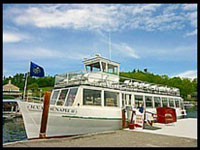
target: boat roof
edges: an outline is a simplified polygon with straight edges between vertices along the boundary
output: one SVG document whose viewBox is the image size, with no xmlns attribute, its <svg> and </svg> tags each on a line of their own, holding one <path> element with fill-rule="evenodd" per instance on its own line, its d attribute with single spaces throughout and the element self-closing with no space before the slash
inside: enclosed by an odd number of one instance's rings
<svg viewBox="0 0 200 150">
<path fill-rule="evenodd" d="M 89 64 L 95 62 L 99 62 L 100 60 L 104 62 L 106 62 L 110 64 L 117 65 L 117 67 L 120 63 L 110 60 L 101 56 L 97 54 L 96 56 L 95 54 L 95 57 L 87 59 L 85 58 L 86 59 L 82 62 L 85 64 Z"/>
</svg>

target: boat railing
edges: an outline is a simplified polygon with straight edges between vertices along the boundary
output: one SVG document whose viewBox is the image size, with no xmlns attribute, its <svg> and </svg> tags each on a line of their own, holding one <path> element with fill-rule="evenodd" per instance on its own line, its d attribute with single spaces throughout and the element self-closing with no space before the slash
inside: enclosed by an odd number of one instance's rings
<svg viewBox="0 0 200 150">
<path fill-rule="evenodd" d="M 23 99 L 23 100 L 28 102 L 41 103 L 43 101 L 44 97 L 38 97 L 28 96 Z"/>
<path fill-rule="evenodd" d="M 180 94 L 179 89 L 165 86 L 163 85 L 151 83 L 143 81 L 125 77 L 121 76 L 117 76 L 119 77 L 119 81 L 114 81 L 107 77 L 111 74 L 101 73 L 100 71 L 101 76 L 96 77 L 91 74 L 90 73 L 89 71 L 81 70 L 82 71 L 78 71 L 61 74 L 55 76 L 55 87 L 63 87 L 82 84 L 91 85 L 109 88 L 113 88 L 123 90 L 130 91 L 141 92 L 157 94 L 171 95 L 176 96 L 180 96 Z"/>
</svg>

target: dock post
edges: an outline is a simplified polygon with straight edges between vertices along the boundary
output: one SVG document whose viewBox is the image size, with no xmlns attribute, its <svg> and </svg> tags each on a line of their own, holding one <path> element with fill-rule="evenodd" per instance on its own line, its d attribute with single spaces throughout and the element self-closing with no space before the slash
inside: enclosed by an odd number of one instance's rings
<svg viewBox="0 0 200 150">
<path fill-rule="evenodd" d="M 46 138 L 46 130 L 48 117 L 49 107 L 50 95 L 52 94 L 49 92 L 45 92 L 44 100 L 43 105 L 43 110 L 42 114 L 41 123 L 40 131 L 39 138 Z"/>
<path fill-rule="evenodd" d="M 122 109 L 122 129 L 126 127 L 126 122 L 125 113 L 125 109 Z"/>
</svg>

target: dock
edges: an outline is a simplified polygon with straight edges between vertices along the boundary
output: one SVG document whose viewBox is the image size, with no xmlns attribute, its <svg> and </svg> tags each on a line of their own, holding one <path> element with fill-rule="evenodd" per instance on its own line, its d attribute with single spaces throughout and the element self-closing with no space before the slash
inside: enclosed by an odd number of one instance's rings
<svg viewBox="0 0 200 150">
<path fill-rule="evenodd" d="M 197 119 L 187 118 L 189 119 L 181 119 L 177 122 L 173 124 L 167 125 L 163 125 L 162 129 L 156 130 L 149 130 L 145 129 L 143 130 L 139 130 L 135 129 L 131 130 L 127 128 L 122 130 L 117 130 L 98 133 L 88 134 L 71 137 L 65 138 L 53 138 L 45 139 L 29 140 L 9 143 L 2 146 L 5 147 L 197 147 Z"/>
<path fill-rule="evenodd" d="M 183 119 L 180 119 L 176 122 L 172 123 L 168 125 L 169 124 L 161 124 L 155 123 L 154 126 L 160 128 L 159 130 L 154 130 L 142 129 L 144 130 L 139 129 L 131 130 L 127 128 L 127 129 L 124 130 L 131 131 L 135 131 L 149 133 L 164 135 L 174 136 L 178 137 L 182 137 L 194 139 L 197 139 L 197 119 L 195 118 L 187 118 Z"/>
</svg>

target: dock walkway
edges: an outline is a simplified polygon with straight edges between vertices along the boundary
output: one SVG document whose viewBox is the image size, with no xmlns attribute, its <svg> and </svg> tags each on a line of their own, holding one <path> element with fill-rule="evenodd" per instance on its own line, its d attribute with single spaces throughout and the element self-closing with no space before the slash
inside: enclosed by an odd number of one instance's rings
<svg viewBox="0 0 200 150">
<path fill-rule="evenodd" d="M 67 138 L 55 138 L 49 139 L 29 140 L 25 141 L 15 142 L 8 144 L 4 144 L 3 147 L 197 147 L 197 140 L 195 139 L 179 137 L 163 135 L 149 133 L 134 131 L 136 132 L 131 132 L 124 130 L 117 130 L 115 131 L 107 132 L 96 134 L 90 134 L 73 137 Z"/>
<path fill-rule="evenodd" d="M 142 129 L 144 130 L 137 129 L 131 130 L 127 128 L 128 129 L 123 129 L 129 131 L 134 131 L 150 133 L 157 134 L 173 136 L 182 137 L 188 138 L 197 139 L 197 119 L 195 118 L 184 118 L 186 119 L 182 119 L 176 120 L 178 121 L 174 123 L 167 125 L 169 124 L 161 124 L 155 123 L 154 125 L 155 127 L 159 127 L 162 129 L 154 130 Z"/>
</svg>

